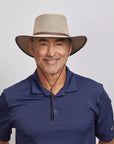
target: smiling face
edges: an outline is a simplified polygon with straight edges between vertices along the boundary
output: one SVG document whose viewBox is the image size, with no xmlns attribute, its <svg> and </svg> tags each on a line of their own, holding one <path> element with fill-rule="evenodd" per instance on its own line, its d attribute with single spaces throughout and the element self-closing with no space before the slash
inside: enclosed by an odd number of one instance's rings
<svg viewBox="0 0 114 144">
<path fill-rule="evenodd" d="M 58 72 L 59 70 L 63 68 L 63 67 L 66 63 L 69 55 L 70 55 L 72 47 L 71 49 L 71 44 L 72 43 L 68 42 L 68 39 L 56 38 L 35 38 L 33 41 L 33 42 L 30 47 L 30 51 L 33 56 L 34 56 L 37 66 L 38 67 L 40 67 L 43 71 L 44 73 L 49 74 L 54 74 Z"/>
</svg>

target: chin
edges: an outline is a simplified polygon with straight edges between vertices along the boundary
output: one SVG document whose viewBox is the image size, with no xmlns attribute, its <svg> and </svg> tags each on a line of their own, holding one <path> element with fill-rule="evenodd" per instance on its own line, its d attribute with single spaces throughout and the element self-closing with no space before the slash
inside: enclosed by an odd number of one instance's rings
<svg viewBox="0 0 114 144">
<path fill-rule="evenodd" d="M 59 72 L 61 68 L 56 69 L 52 70 L 54 69 L 51 70 L 50 68 L 49 70 L 45 69 L 44 68 L 45 73 L 50 74 L 55 74 Z"/>
<path fill-rule="evenodd" d="M 59 70 L 53 71 L 43 70 L 46 72 L 44 73 L 50 74 L 54 74 L 58 73 Z"/>
</svg>

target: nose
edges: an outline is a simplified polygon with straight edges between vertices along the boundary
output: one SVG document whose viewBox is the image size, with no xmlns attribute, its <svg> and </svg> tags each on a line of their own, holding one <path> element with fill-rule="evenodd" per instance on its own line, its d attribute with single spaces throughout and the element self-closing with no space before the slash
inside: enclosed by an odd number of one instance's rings
<svg viewBox="0 0 114 144">
<path fill-rule="evenodd" d="M 55 53 L 54 44 L 53 43 L 49 45 L 47 51 L 47 56 L 52 57 L 56 54 Z"/>
</svg>

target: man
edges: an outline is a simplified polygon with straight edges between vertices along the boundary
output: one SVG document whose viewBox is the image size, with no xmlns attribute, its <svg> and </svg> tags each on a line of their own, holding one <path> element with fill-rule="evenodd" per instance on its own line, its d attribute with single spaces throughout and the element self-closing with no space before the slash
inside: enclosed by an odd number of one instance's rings
<svg viewBox="0 0 114 144">
<path fill-rule="evenodd" d="M 34 28 L 34 32 L 33 36 L 20 36 L 16 37 L 16 41 L 18 45 L 24 52 L 30 56 L 35 58 L 37 69 L 33 75 L 22 81 L 4 90 L 0 98 L 0 144 L 7 144 L 10 139 L 11 129 L 14 128 L 16 129 L 16 144 L 95 144 L 95 137 L 98 137 L 100 144 L 113 144 L 114 132 L 114 126 L 111 102 L 102 85 L 90 79 L 77 75 L 70 71 L 66 64 L 68 57 L 76 53 L 79 49 L 83 47 L 87 40 L 85 36 L 71 37 L 69 36 L 67 24 L 65 16 L 56 14 L 45 14 L 37 17 L 35 23 Z"/>
</svg>

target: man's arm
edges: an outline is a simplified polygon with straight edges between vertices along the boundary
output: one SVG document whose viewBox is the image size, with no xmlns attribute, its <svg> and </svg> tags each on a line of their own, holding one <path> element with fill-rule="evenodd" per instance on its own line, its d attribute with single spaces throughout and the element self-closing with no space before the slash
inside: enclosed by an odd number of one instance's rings
<svg viewBox="0 0 114 144">
<path fill-rule="evenodd" d="M 109 142 L 105 142 L 99 141 L 99 144 L 114 144 L 114 138 L 113 140 Z"/>
<path fill-rule="evenodd" d="M 0 141 L 0 144 L 8 144 L 10 143 L 6 142 Z"/>
</svg>

